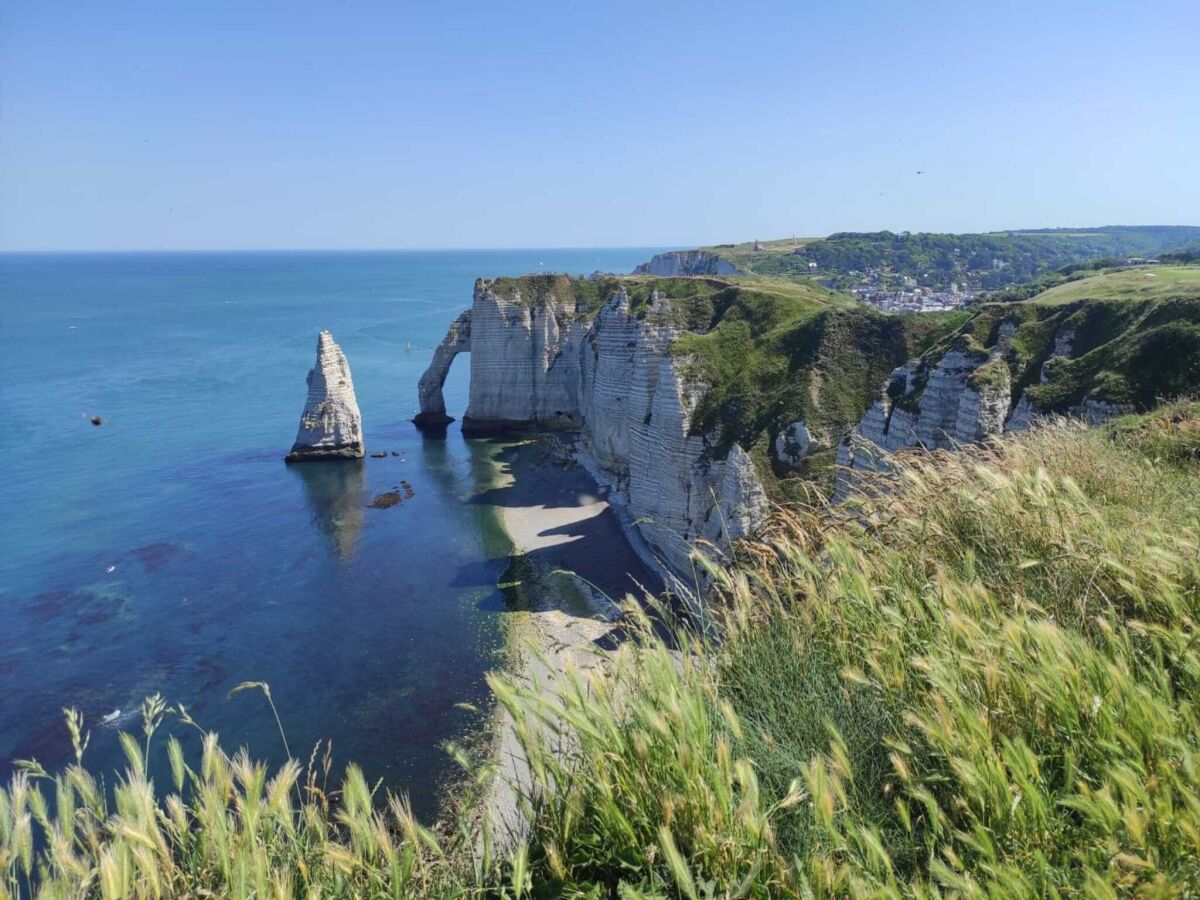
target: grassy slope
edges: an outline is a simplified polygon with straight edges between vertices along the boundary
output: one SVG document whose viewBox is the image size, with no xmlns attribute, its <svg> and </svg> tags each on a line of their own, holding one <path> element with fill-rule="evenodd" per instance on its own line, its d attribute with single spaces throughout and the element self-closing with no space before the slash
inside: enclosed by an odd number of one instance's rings
<svg viewBox="0 0 1200 900">
<path fill-rule="evenodd" d="M 875 398 L 887 374 L 963 320 L 965 314 L 888 315 L 854 303 L 839 303 L 820 308 L 782 308 L 762 304 L 754 293 L 742 295 L 710 333 L 685 335 L 675 345 L 676 352 L 688 356 L 687 372 L 710 385 L 694 414 L 694 428 L 715 435 L 714 453 L 721 456 L 734 441 L 751 450 L 764 476 L 772 471 L 767 450 L 779 430 L 788 423 L 802 418 L 830 449 L 858 420 Z M 781 486 L 774 478 L 767 479 L 769 489 Z M 820 466 L 823 456 L 809 463 Z"/>
<path fill-rule="evenodd" d="M 1104 433 L 1052 428 L 976 455 L 911 457 L 885 484 L 873 481 L 851 509 L 800 509 L 781 516 L 764 544 L 748 548 L 742 569 L 723 579 L 727 602 L 720 646 L 694 644 L 681 669 L 652 638 L 621 689 L 582 683 L 563 713 L 580 745 L 566 765 L 544 762 L 561 788 L 542 804 L 531 860 L 553 891 L 630 883 L 644 890 L 694 895 L 708 884 L 761 896 L 925 896 L 934 889 L 977 896 L 1184 894 L 1200 890 L 1200 718 L 1192 699 L 1200 685 L 1200 540 L 1197 441 L 1200 407 L 1193 403 Z M 553 715 L 551 702 L 525 695 L 507 701 L 528 717 Z"/>
<path fill-rule="evenodd" d="M 1169 297 L 1181 297 L 1200 300 L 1200 266 L 1148 266 L 1111 270 L 1083 279 L 1054 287 L 1037 295 L 1033 300 L 1040 303 L 1067 303 L 1084 299 L 1157 299 Z"/>
<path fill-rule="evenodd" d="M 203 760 L 191 760 L 159 735 L 125 741 L 131 764 L 111 805 L 92 778 L 75 766 L 53 780 L 20 776 L 0 796 L 0 896 L 40 880 L 48 896 L 208 895 L 225 896 L 703 896 L 929 896 L 933 891 L 969 896 L 1183 896 L 1200 892 L 1200 632 L 1200 404 L 1177 406 L 1091 433 L 1063 426 L 1037 431 L 992 450 L 898 458 L 891 476 L 873 476 L 850 508 L 796 507 L 779 515 L 761 544 L 748 545 L 734 573 L 718 576 L 724 600 L 705 640 L 681 632 L 671 649 L 635 611 L 611 678 L 565 672 L 557 695 L 493 678 L 498 699 L 512 712 L 530 758 L 533 784 L 522 786 L 534 830 L 507 858 L 470 861 L 470 822 L 437 837 L 414 822 L 401 801 L 375 797 L 353 769 L 338 791 L 326 790 L 320 764 L 310 777 L 294 764 L 273 775 L 206 739 Z M 144 776 L 145 747 L 170 756 L 172 778 L 156 786 Z"/>
</svg>

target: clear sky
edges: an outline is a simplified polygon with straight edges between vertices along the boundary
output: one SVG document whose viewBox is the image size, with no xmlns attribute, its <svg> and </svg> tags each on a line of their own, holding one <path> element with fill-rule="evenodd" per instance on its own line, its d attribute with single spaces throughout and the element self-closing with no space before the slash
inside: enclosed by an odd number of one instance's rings
<svg viewBox="0 0 1200 900">
<path fill-rule="evenodd" d="M 516 3 L 292 2 L 5 0 L 0 5 L 0 249 L 359 248 L 676 245 L 874 229 L 963 231 L 1055 225 L 1200 224 L 1200 2 L 854 2 L 717 3 L 529 2 Z"/>
</svg>

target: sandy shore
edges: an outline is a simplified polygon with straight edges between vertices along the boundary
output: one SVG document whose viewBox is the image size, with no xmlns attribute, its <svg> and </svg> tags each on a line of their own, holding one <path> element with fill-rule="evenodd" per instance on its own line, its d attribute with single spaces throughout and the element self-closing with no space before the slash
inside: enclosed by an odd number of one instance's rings
<svg viewBox="0 0 1200 900">
<path fill-rule="evenodd" d="M 586 471 L 570 462 L 563 447 L 552 439 L 533 442 L 502 453 L 493 496 L 501 524 L 512 542 L 520 580 L 516 587 L 523 607 L 510 613 L 508 641 L 512 654 L 511 672 L 524 685 L 552 692 L 562 672 L 569 668 L 584 672 L 604 667 L 615 648 L 615 600 L 643 585 L 654 591 L 658 584 L 627 543 L 613 512 Z M 494 758 L 498 768 L 480 801 L 480 813 L 496 847 L 510 846 L 527 829 L 518 799 L 518 790 L 529 787 L 528 766 L 507 711 L 496 710 Z"/>
</svg>

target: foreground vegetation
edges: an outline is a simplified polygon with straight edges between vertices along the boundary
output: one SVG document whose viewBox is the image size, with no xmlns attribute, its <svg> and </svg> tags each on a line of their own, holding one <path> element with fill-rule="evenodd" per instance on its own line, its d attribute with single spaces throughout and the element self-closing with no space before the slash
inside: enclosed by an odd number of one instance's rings
<svg viewBox="0 0 1200 900">
<path fill-rule="evenodd" d="M 273 775 L 206 736 L 202 759 L 188 763 L 176 742 L 156 736 L 166 709 L 150 702 L 143 736 L 123 739 L 130 764 L 111 800 L 79 764 L 54 777 L 35 769 L 17 776 L 0 798 L 0 893 L 17 895 L 40 883 L 44 896 L 621 896 L 1187 896 L 1200 892 L 1200 670 L 1200 404 L 1179 403 L 1097 432 L 1057 424 L 986 450 L 897 457 L 891 474 L 864 479 L 851 503 L 835 508 L 816 503 L 780 511 L 761 542 L 745 546 L 731 571 L 713 569 L 719 593 L 700 636 L 683 628 L 665 637 L 631 606 L 628 638 L 605 677 L 566 673 L 566 687 L 549 696 L 504 675 L 492 680 L 530 760 L 530 782 L 520 787 L 531 830 L 498 856 L 464 824 L 438 836 L 416 824 L 401 799 L 376 797 L 353 768 L 338 791 L 325 789 L 320 765 L 291 763 Z M 169 756 L 171 785 L 151 784 L 144 760 L 154 752 Z M 85 735 L 71 719 L 81 756 Z"/>
</svg>

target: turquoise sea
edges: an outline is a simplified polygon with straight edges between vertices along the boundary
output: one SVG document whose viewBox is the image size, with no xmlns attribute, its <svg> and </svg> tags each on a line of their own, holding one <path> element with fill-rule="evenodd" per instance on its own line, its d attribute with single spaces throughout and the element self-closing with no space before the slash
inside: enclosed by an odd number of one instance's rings
<svg viewBox="0 0 1200 900">
<path fill-rule="evenodd" d="M 437 780 L 451 768 L 440 744 L 465 737 L 479 720 L 458 703 L 486 706 L 485 672 L 499 664 L 505 604 L 496 584 L 510 549 L 490 507 L 477 499 L 490 489 L 489 441 L 466 441 L 453 424 L 444 439 L 425 439 L 408 421 L 415 411 L 417 381 L 453 315 L 469 305 L 474 278 L 540 271 L 628 271 L 654 249 L 603 250 L 0 255 L 3 510 L 0 520 L 0 777 L 6 780 L 15 759 L 34 757 L 50 768 L 72 755 L 60 709 L 78 706 L 93 730 L 88 766 L 107 773 L 121 765 L 116 728 L 140 730 L 134 713 L 145 695 L 159 692 L 232 747 L 245 744 L 257 758 L 282 760 L 281 740 L 261 693 L 226 696 L 243 679 L 269 682 L 294 754 L 306 758 L 318 740 L 332 740 L 335 771 L 355 759 L 371 780 L 407 790 L 421 816 L 433 815 Z M 319 329 L 330 328 L 350 360 L 369 450 L 389 450 L 387 459 L 287 466 L 282 462 L 295 434 Z M 447 408 L 456 416 L 465 408 L 468 365 L 460 358 L 446 386 Z M 391 508 L 370 508 L 370 499 L 405 484 L 412 496 Z M 192 750 L 196 737 L 175 725 Z"/>
</svg>

